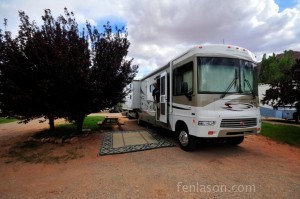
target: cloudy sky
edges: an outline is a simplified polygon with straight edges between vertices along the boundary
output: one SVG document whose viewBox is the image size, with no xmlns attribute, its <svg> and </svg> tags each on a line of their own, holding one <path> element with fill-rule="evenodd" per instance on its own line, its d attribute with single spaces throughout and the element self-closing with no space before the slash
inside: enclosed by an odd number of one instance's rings
<svg viewBox="0 0 300 199">
<path fill-rule="evenodd" d="M 203 44 L 218 44 L 222 43 L 235 45 L 244 47 L 255 53 L 260 60 L 264 53 L 270 54 L 274 52 L 279 53 L 289 49 L 300 51 L 300 0 L 83 0 L 71 0 L 67 1 L 61 0 L 0 0 L 0 19 L 8 18 L 8 30 L 16 33 L 19 25 L 18 10 L 23 10 L 33 20 L 40 22 L 43 14 L 43 10 L 47 8 L 51 9 L 54 16 L 57 16 L 63 12 L 63 8 L 67 7 L 69 11 L 73 11 L 78 23 L 83 25 L 87 19 L 93 26 L 102 27 L 108 20 L 113 25 L 126 26 L 129 34 L 129 39 L 131 43 L 128 56 L 134 58 L 134 63 L 139 65 L 139 71 L 137 79 L 153 70 L 167 63 L 170 59 L 196 45 Z M 0 28 L 4 29 L 2 24 L 1 22 Z"/>
</svg>

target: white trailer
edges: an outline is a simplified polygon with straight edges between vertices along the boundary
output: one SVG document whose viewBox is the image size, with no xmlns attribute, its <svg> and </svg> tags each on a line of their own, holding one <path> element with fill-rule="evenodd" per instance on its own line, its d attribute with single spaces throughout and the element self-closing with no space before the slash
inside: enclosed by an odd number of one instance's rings
<svg viewBox="0 0 300 199">
<path fill-rule="evenodd" d="M 130 117 L 136 118 L 137 114 L 137 110 L 140 110 L 140 96 L 141 98 L 140 91 L 140 81 L 138 80 L 133 80 L 128 86 L 127 84 L 126 90 L 129 90 L 129 92 L 126 96 L 125 98 L 125 102 L 122 106 L 123 111 L 125 111 L 127 116 Z"/>
<path fill-rule="evenodd" d="M 137 117 L 139 123 L 143 121 L 165 128 L 177 133 L 180 146 L 184 150 L 192 150 L 196 144 L 196 137 L 205 138 L 220 138 L 224 139 L 231 144 L 240 144 L 243 140 L 245 135 L 255 134 L 260 133 L 261 127 L 261 118 L 259 109 L 257 71 L 256 59 L 255 55 L 248 50 L 237 46 L 219 45 L 205 45 L 195 47 L 175 58 L 162 67 L 151 73 L 140 80 L 140 106 Z M 152 93 L 155 83 L 160 84 L 160 92 L 159 103 L 153 99 Z"/>
</svg>

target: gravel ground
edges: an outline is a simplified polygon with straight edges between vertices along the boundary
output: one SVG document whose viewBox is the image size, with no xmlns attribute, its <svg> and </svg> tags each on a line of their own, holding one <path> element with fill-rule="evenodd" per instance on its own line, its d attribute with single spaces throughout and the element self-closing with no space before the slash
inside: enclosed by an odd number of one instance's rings
<svg viewBox="0 0 300 199">
<path fill-rule="evenodd" d="M 41 124 L 35 121 L 25 125 L 14 123 L 0 125 L 0 198 L 230 198 L 234 197 L 243 198 L 300 198 L 300 149 L 292 146 L 277 143 L 262 136 L 248 136 L 240 146 L 212 145 L 200 146 L 196 151 L 188 153 L 183 151 L 178 147 L 163 148 L 139 152 L 106 156 L 97 156 L 99 150 L 102 143 L 103 132 L 96 133 L 81 139 L 76 143 L 61 147 L 53 144 L 55 152 L 59 154 L 74 145 L 81 146 L 81 152 L 85 156 L 65 163 L 37 164 L 18 162 L 7 163 L 7 156 L 8 150 L 15 142 L 24 140 L 35 132 L 47 127 L 46 123 Z M 123 128 L 127 130 L 141 128 L 146 128 L 137 126 L 135 121 L 127 121 Z M 168 134 L 169 138 L 176 140 Z M 49 144 L 42 147 L 50 147 Z"/>
</svg>

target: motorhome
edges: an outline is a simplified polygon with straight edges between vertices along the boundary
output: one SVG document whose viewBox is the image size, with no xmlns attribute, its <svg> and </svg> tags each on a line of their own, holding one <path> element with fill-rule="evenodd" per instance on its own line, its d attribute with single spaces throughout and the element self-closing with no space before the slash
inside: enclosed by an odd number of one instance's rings
<svg viewBox="0 0 300 199">
<path fill-rule="evenodd" d="M 231 144 L 239 144 L 244 140 L 244 136 L 252 134 L 258 134 L 261 130 L 261 118 L 259 109 L 257 71 L 256 57 L 253 53 L 246 49 L 241 47 L 228 45 L 203 45 L 195 47 L 176 57 L 170 61 L 164 66 L 156 70 L 144 77 L 139 81 L 140 91 L 140 106 L 137 112 L 137 122 L 147 122 L 170 130 L 177 133 L 178 141 L 181 148 L 188 151 L 194 149 L 197 143 L 195 138 L 221 138 Z M 155 85 L 159 85 L 159 92 L 154 91 Z"/>
</svg>

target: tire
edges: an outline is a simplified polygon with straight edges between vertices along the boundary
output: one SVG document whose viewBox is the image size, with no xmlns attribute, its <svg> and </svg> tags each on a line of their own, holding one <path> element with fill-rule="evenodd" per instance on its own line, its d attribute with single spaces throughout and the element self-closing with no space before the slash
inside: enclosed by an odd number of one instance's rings
<svg viewBox="0 0 300 199">
<path fill-rule="evenodd" d="M 183 126 L 179 128 L 177 132 L 178 132 L 178 142 L 182 150 L 183 149 L 185 151 L 192 151 L 196 148 L 197 142 L 196 137 L 190 135 L 186 126 Z"/>
<path fill-rule="evenodd" d="M 227 144 L 232 145 L 238 145 L 242 143 L 244 139 L 244 136 L 240 136 L 238 137 L 232 137 L 227 139 Z"/>
</svg>

